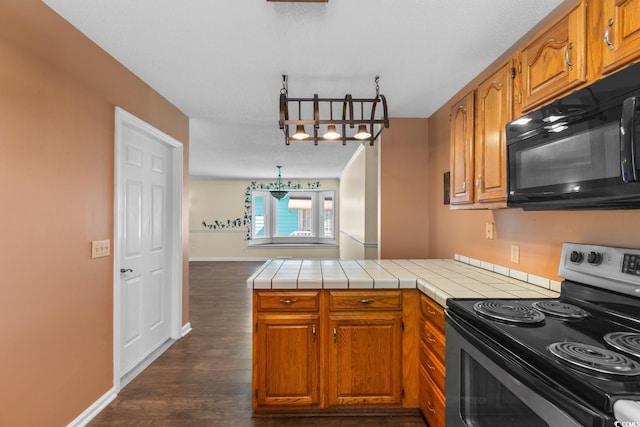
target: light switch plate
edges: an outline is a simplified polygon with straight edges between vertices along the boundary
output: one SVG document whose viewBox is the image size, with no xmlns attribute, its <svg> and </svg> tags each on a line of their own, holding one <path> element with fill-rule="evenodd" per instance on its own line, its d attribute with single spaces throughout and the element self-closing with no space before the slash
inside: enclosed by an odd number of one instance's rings
<svg viewBox="0 0 640 427">
<path fill-rule="evenodd" d="M 485 233 L 486 239 L 490 240 L 494 240 L 495 226 L 493 222 L 487 222 L 486 225 Z"/>
<path fill-rule="evenodd" d="M 511 245 L 511 262 L 518 264 L 519 264 L 520 255 L 520 251 L 519 246 L 515 245 Z"/>
<path fill-rule="evenodd" d="M 96 241 L 91 241 L 91 258 L 105 257 L 110 255 L 110 240 L 100 240 Z"/>
</svg>

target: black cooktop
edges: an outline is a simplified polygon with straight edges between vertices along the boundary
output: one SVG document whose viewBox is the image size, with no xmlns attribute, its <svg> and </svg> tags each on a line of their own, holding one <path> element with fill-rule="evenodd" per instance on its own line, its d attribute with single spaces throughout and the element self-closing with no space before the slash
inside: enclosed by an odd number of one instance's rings
<svg viewBox="0 0 640 427">
<path fill-rule="evenodd" d="M 558 300 L 532 299 L 503 299 L 491 300 L 515 306 L 509 309 L 519 312 L 536 309 L 541 301 L 553 305 L 570 305 L 584 310 L 588 315 L 565 317 L 545 313 L 542 320 L 520 323 L 502 319 L 494 320 L 473 307 L 483 299 L 448 299 L 448 313 L 460 317 L 496 343 L 524 360 L 550 382 L 556 383 L 559 390 L 567 389 L 607 412 L 611 412 L 613 403 L 620 398 L 640 400 L 640 373 L 623 366 L 621 360 L 640 369 L 640 357 L 636 354 L 623 352 L 611 345 L 605 337 L 609 334 L 622 332 L 634 334 L 631 340 L 635 341 L 640 330 L 640 307 L 638 298 L 615 294 L 595 288 L 564 281 L 561 296 Z M 610 373 L 605 370 L 593 370 L 586 366 L 575 365 L 554 354 L 561 347 L 566 347 L 581 354 L 601 359 L 613 359 L 614 367 Z M 575 349 L 575 343 L 585 344 L 586 348 Z"/>
</svg>

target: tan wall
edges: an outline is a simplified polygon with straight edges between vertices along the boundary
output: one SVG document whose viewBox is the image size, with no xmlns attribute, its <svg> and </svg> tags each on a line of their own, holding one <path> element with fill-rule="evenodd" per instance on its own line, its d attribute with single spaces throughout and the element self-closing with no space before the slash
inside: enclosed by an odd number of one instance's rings
<svg viewBox="0 0 640 427">
<path fill-rule="evenodd" d="M 380 199 L 380 258 L 386 259 L 397 258 L 426 258 L 428 254 L 428 194 L 433 192 L 442 194 L 441 180 L 429 182 L 427 154 L 428 150 L 427 140 L 428 120 L 416 118 L 395 118 L 390 120 L 390 127 L 382 132 L 380 146 L 380 191 L 382 195 Z"/>
<path fill-rule="evenodd" d="M 114 109 L 117 105 L 157 127 L 185 144 L 184 171 L 188 171 L 188 118 L 93 44 L 39 1 L 11 1 L 0 4 L 0 56 L 2 65 L 0 69 L 0 255 L 0 317 L 2 325 L 0 353 L 0 426 L 62 426 L 72 421 L 113 386 L 113 258 L 109 257 L 92 260 L 90 256 L 90 240 L 113 239 L 114 203 Z M 188 266 L 185 255 L 184 272 L 184 322 L 188 319 Z M 185 220 L 185 249 L 187 237 Z"/>
<path fill-rule="evenodd" d="M 448 206 L 443 205 L 441 191 L 429 191 L 429 256 L 436 258 L 449 258 L 457 253 L 549 278 L 557 278 L 558 265 L 562 243 L 567 241 L 633 247 L 640 247 L 640 211 L 590 211 L 570 212 L 560 211 L 538 212 L 525 212 L 520 209 L 483 210 L 477 211 L 449 210 Z M 429 176 L 430 188 L 441 188 L 443 173 L 449 170 L 449 109 L 452 104 L 448 103 L 429 118 Z M 485 240 L 485 223 L 490 221 L 495 223 L 496 240 Z M 510 245 L 518 245 L 520 249 L 520 264 L 510 263 Z"/>
<path fill-rule="evenodd" d="M 245 214 L 245 193 L 250 185 L 250 181 L 238 180 L 192 180 L 190 184 L 190 207 L 189 212 L 190 234 L 190 256 L 191 260 L 252 259 L 264 259 L 280 257 L 307 258 L 338 258 L 338 247 L 326 248 L 311 247 L 307 248 L 267 248 L 249 247 L 246 239 L 247 235 L 247 227 L 212 230 L 202 225 L 203 220 L 210 225 L 215 221 L 224 222 L 228 220 L 243 219 Z M 320 185 L 320 190 L 335 190 L 338 197 L 338 210 L 340 207 L 341 200 L 338 193 L 339 185 L 339 180 L 321 180 Z M 307 186 L 307 181 L 299 181 L 303 188 Z M 266 185 L 271 182 L 265 181 Z"/>
</svg>

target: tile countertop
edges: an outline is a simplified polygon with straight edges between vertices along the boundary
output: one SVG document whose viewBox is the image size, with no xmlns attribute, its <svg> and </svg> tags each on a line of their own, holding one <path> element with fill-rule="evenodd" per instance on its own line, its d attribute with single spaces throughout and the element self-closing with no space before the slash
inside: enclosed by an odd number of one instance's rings
<svg viewBox="0 0 640 427">
<path fill-rule="evenodd" d="M 256 289 L 418 289 L 445 307 L 447 298 L 558 298 L 560 289 L 560 282 L 477 260 L 457 254 L 454 259 L 369 260 L 284 259 L 268 259 L 263 266 L 247 280 L 248 287 Z"/>
</svg>

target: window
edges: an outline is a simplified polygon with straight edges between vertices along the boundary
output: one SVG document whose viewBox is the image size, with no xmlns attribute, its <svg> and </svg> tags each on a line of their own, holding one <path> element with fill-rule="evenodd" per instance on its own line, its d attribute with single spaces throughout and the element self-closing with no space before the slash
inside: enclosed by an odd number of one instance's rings
<svg viewBox="0 0 640 427">
<path fill-rule="evenodd" d="M 275 199 L 267 190 L 253 190 L 252 195 L 252 215 L 251 244 L 257 245 L 262 244 L 335 244 L 335 191 L 291 190 L 286 196 L 279 200 Z"/>
</svg>

